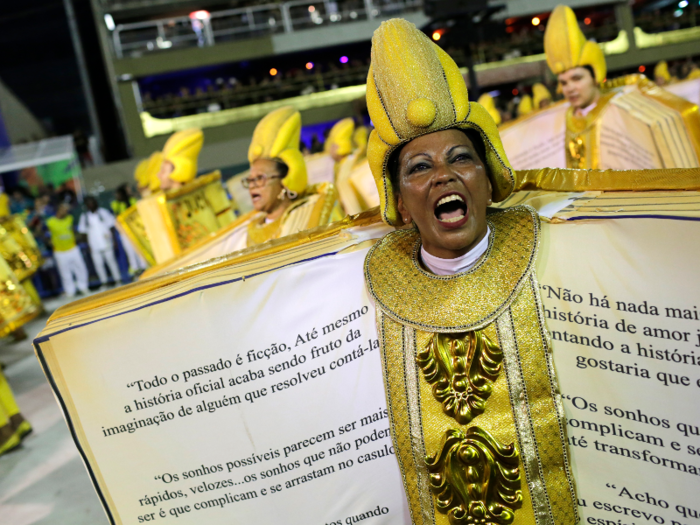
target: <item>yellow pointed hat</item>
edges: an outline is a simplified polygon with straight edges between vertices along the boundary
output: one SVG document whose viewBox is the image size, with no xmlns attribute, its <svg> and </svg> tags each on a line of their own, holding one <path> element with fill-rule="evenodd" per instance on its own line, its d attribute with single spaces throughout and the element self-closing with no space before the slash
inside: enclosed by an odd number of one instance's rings
<svg viewBox="0 0 700 525">
<path fill-rule="evenodd" d="M 596 81 L 599 85 L 606 78 L 607 68 L 603 51 L 595 42 L 587 41 L 578 24 L 574 11 L 568 6 L 558 5 L 552 12 L 548 21 L 544 37 L 544 45 L 547 62 L 552 72 L 557 75 L 575 67 L 591 66 L 594 72 Z"/>
<path fill-rule="evenodd" d="M 353 150 L 353 135 L 355 128 L 355 124 L 353 118 L 346 118 L 339 121 L 332 127 L 328 137 L 324 145 L 324 151 L 329 154 L 330 152 L 332 144 L 337 146 L 337 155 L 344 156 L 350 154 Z"/>
<path fill-rule="evenodd" d="M 496 106 L 495 101 L 491 95 L 486 92 L 479 97 L 478 102 L 481 105 L 487 110 L 489 114 L 493 119 L 497 126 L 500 125 L 502 120 L 501 115 Z"/>
<path fill-rule="evenodd" d="M 288 175 L 282 179 L 282 184 L 291 191 L 298 193 L 305 191 L 308 179 L 306 165 L 300 149 L 301 119 L 300 113 L 290 106 L 285 106 L 269 113 L 256 126 L 248 153 L 248 159 L 250 164 L 261 158 L 272 159 L 279 159 L 288 166 Z"/>
<path fill-rule="evenodd" d="M 518 105 L 517 109 L 517 113 L 518 117 L 526 116 L 534 110 L 533 100 L 530 95 L 524 95 L 521 99 Z"/>
<path fill-rule="evenodd" d="M 156 151 L 147 159 L 140 161 L 136 168 L 134 175 L 138 187 L 143 188 L 148 187 L 152 190 L 157 190 L 159 187 L 159 182 L 157 176 L 161 166 L 163 158 L 161 152 Z"/>
<path fill-rule="evenodd" d="M 375 32 L 372 41 L 371 63 L 367 84 L 367 101 L 369 113 L 375 127 L 369 137 L 367 157 L 379 191 L 382 220 L 395 227 L 401 224 L 397 207 L 396 192 L 392 185 L 387 167 L 391 153 L 413 139 L 426 134 L 451 128 L 474 129 L 482 136 L 486 150 L 486 161 L 493 189 L 493 200 L 499 202 L 511 194 L 514 185 L 513 172 L 507 159 L 494 120 L 480 104 L 469 101 L 465 82 L 454 61 L 412 24 L 400 18 L 383 22 Z"/>
<path fill-rule="evenodd" d="M 193 128 L 174 133 L 167 141 L 162 151 L 163 159 L 169 161 L 173 164 L 174 168 L 172 172 L 169 176 L 172 180 L 182 183 L 186 183 L 191 181 L 196 177 L 198 156 L 203 145 L 204 137 L 201 129 Z"/>
<path fill-rule="evenodd" d="M 537 83 L 532 86 L 532 99 L 534 109 L 540 109 L 540 105 L 543 100 L 552 100 L 552 96 L 548 89 L 541 83 Z"/>
<path fill-rule="evenodd" d="M 664 59 L 656 64 L 654 71 L 654 77 L 660 77 L 664 79 L 667 83 L 671 81 L 671 76 L 669 71 L 668 64 Z"/>
</svg>

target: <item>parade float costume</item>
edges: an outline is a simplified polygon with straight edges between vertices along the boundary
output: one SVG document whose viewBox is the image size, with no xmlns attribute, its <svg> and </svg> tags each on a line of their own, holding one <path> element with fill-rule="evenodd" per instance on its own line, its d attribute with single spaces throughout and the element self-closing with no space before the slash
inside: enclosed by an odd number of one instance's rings
<svg viewBox="0 0 700 525">
<path fill-rule="evenodd" d="M 167 261 L 193 245 L 231 223 L 235 220 L 232 204 L 221 183 L 221 174 L 217 171 L 197 177 L 197 158 L 203 144 L 203 132 L 198 129 L 189 129 L 175 133 L 169 138 L 161 152 L 156 152 L 137 166 L 135 177 L 139 186 L 148 181 L 148 189 L 150 194 L 119 215 L 118 220 L 121 228 L 139 252 L 151 265 Z M 172 164 L 172 170 L 167 176 L 174 184 L 171 189 L 163 191 L 159 173 L 165 162 Z"/>
<path fill-rule="evenodd" d="M 554 372 L 534 267 L 539 239 L 539 218 L 531 208 L 518 207 L 488 214 L 489 245 L 484 256 L 467 272 L 441 278 L 422 269 L 418 256 L 422 247 L 417 229 L 398 230 L 385 236 L 369 251 L 365 263 L 366 284 L 375 303 L 392 437 L 403 478 L 413 524 L 572 524 L 577 521 L 574 485 L 569 465 L 563 410 Z M 469 102 L 465 83 L 453 60 L 414 26 L 401 19 L 383 23 L 373 36 L 367 95 L 368 109 L 376 128 L 369 138 L 368 159 L 380 193 L 382 219 L 389 225 L 400 226 L 396 194 L 386 167 L 390 156 L 397 148 L 422 135 L 451 128 L 476 130 L 484 141 L 488 171 L 496 203 L 510 196 L 515 181 L 492 117 L 482 105 Z"/>
<path fill-rule="evenodd" d="M 567 167 L 596 169 L 607 168 L 601 161 L 601 136 L 604 131 L 603 114 L 610 110 L 609 105 L 617 96 L 627 98 L 616 102 L 616 107 L 629 112 L 641 112 L 651 123 L 655 106 L 673 110 L 676 114 L 676 121 L 673 125 L 686 128 L 675 133 L 670 131 L 664 139 L 657 133 L 657 143 L 672 142 L 682 152 L 674 153 L 673 148 L 661 155 L 662 166 L 637 166 L 651 168 L 692 167 L 697 166 L 700 153 L 700 117 L 697 106 L 685 100 L 678 98 L 658 87 L 643 76 L 631 75 L 606 83 L 607 69 L 604 53 L 598 44 L 587 40 L 580 29 L 575 14 L 571 8 L 559 4 L 552 12 L 545 31 L 544 44 L 547 62 L 552 72 L 556 75 L 577 67 L 589 67 L 593 70 L 596 83 L 601 86 L 601 96 L 593 108 L 586 108 L 585 114 L 579 114 L 570 106 L 566 114 L 566 155 Z"/>
<path fill-rule="evenodd" d="M 500 125 L 502 120 L 501 115 L 496 106 L 495 101 L 492 96 L 487 93 L 483 93 L 479 98 L 477 102 L 485 108 L 497 126 Z"/>
</svg>

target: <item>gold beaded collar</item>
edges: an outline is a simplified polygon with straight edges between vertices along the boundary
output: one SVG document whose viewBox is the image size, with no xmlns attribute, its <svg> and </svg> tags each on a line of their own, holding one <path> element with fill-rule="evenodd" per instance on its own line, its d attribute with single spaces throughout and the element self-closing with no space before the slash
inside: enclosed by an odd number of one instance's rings
<svg viewBox="0 0 700 525">
<path fill-rule="evenodd" d="M 488 249 L 476 265 L 468 271 L 450 276 L 438 276 L 424 270 L 419 263 L 420 236 L 417 230 L 399 230 L 389 233 L 373 246 L 365 259 L 365 278 L 370 294 L 385 313 L 399 322 L 424 331 L 443 333 L 452 333 L 480 329 L 494 321 L 511 303 L 534 265 L 539 239 L 539 216 L 530 206 L 518 206 L 501 210 L 490 210 L 487 218 L 491 231 Z"/>
</svg>

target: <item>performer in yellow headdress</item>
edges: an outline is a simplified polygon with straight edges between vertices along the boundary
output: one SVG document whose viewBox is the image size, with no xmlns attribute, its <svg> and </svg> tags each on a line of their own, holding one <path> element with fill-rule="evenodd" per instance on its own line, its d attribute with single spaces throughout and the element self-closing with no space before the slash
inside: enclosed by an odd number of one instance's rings
<svg viewBox="0 0 700 525">
<path fill-rule="evenodd" d="M 673 80 L 669 71 L 668 64 L 664 59 L 656 64 L 654 71 L 654 80 L 658 86 L 663 86 L 672 82 Z"/>
<path fill-rule="evenodd" d="M 293 108 L 288 106 L 277 109 L 265 116 L 256 126 L 248 152 L 250 169 L 247 175 L 241 182 L 250 194 L 254 209 L 222 229 L 215 235 L 192 246 L 177 257 L 145 272 L 143 276 L 148 277 L 229 253 L 325 224 L 333 220 L 333 211 L 337 206 L 337 192 L 334 185 L 328 182 L 309 185 L 305 160 L 300 150 L 301 114 Z"/>
<path fill-rule="evenodd" d="M 127 235 L 141 255 L 151 264 L 164 262 L 235 220 L 232 204 L 221 183 L 221 174 L 217 171 L 197 178 L 197 159 L 205 137 L 200 129 L 187 129 L 174 134 L 168 139 L 161 152 L 156 152 L 137 166 L 135 176 L 143 198 L 118 217 L 121 228 Z M 144 186 L 147 180 L 148 188 Z"/>
<path fill-rule="evenodd" d="M 533 108 L 536 110 L 540 109 L 544 109 L 552 103 L 552 96 L 548 89 L 541 83 L 535 83 L 532 87 Z"/>
<path fill-rule="evenodd" d="M 487 93 L 483 93 L 479 98 L 477 102 L 485 108 L 497 126 L 500 125 L 502 120 L 501 115 L 496 106 L 495 101 L 491 95 Z"/>
<path fill-rule="evenodd" d="M 561 399 L 552 367 L 551 354 L 534 268 L 539 234 L 539 219 L 531 208 L 517 207 L 498 212 L 486 209 L 491 202 L 504 200 L 513 190 L 514 177 L 492 117 L 482 105 L 468 101 L 466 83 L 452 59 L 410 23 L 397 19 L 382 23 L 372 39 L 372 60 L 367 83 L 367 103 L 375 129 L 369 138 L 368 159 L 380 192 L 382 220 L 393 226 L 414 224 L 414 228 L 394 230 L 372 247 L 365 262 L 366 283 L 375 302 L 393 441 L 402 472 L 413 523 L 575 524 L 577 520 L 576 499 L 569 463 Z"/>
<path fill-rule="evenodd" d="M 585 39 L 572 8 L 561 5 L 555 8 L 548 21 L 544 39 L 545 52 L 548 65 L 557 78 L 566 101 L 530 115 L 504 127 L 501 133 L 506 150 L 516 169 L 559 167 L 594 169 L 650 169 L 695 167 L 700 165 L 700 115 L 695 104 L 669 93 L 641 75 L 630 75 L 608 81 L 606 63 L 602 48 L 594 42 Z M 563 135 L 563 145 L 558 145 Z"/>
<path fill-rule="evenodd" d="M 353 137 L 355 129 L 355 124 L 353 118 L 346 118 L 340 120 L 333 125 L 324 144 L 324 151 L 311 156 L 306 159 L 309 184 L 313 184 L 323 182 L 332 182 L 334 183 L 341 165 L 345 158 L 354 151 Z"/>
<path fill-rule="evenodd" d="M 520 117 L 524 116 L 530 113 L 534 110 L 534 105 L 533 100 L 531 96 L 526 94 L 527 95 L 523 95 L 517 107 L 517 116 Z"/>
</svg>

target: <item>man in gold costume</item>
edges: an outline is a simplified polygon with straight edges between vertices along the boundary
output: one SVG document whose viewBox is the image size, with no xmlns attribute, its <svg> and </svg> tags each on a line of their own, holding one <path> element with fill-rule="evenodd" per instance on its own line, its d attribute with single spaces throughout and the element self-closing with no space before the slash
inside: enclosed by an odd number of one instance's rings
<svg viewBox="0 0 700 525">
<path fill-rule="evenodd" d="M 410 23 L 397 19 L 382 23 L 372 40 L 372 61 L 366 86 L 369 112 L 376 128 L 369 138 L 368 159 L 379 189 L 381 218 L 391 226 L 414 225 L 385 235 L 369 252 L 365 263 L 365 280 L 376 305 L 377 322 L 393 439 L 414 524 L 574 524 L 577 520 L 575 489 L 569 464 L 562 404 L 552 364 L 551 351 L 534 269 L 539 236 L 539 216 L 529 207 L 516 207 L 501 211 L 488 210 L 490 204 L 507 198 L 514 188 L 514 176 L 492 117 L 484 107 L 468 100 L 466 84 L 452 59 Z"/>
<path fill-rule="evenodd" d="M 630 75 L 607 81 L 607 68 L 603 51 L 599 45 L 585 39 L 572 8 L 561 5 L 555 8 L 548 21 L 544 41 L 547 63 L 557 78 L 566 101 L 532 113 L 502 127 L 501 132 L 505 148 L 515 169 L 532 169 L 544 167 L 598 169 L 650 169 L 695 167 L 700 165 L 700 117 L 696 105 L 661 88 L 641 75 Z"/>
</svg>

